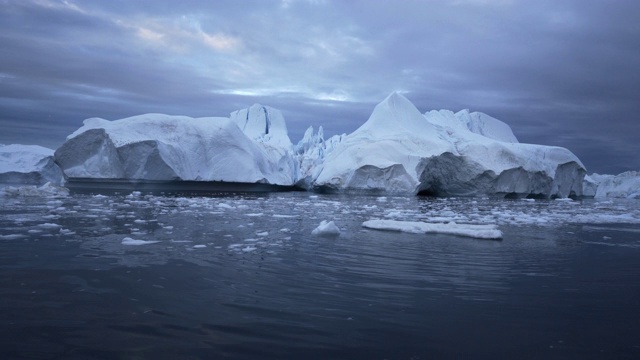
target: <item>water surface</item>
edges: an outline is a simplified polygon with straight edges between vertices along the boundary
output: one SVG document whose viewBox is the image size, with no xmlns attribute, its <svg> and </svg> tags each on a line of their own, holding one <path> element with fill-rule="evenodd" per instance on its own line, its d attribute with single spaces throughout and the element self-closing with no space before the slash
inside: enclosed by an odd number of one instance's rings
<svg viewBox="0 0 640 360">
<path fill-rule="evenodd" d="M 349 196 L 282 193 L 201 197 L 135 195 L 50 197 L 0 197 L 0 356 L 15 359 L 196 359 L 200 358 L 263 359 L 299 358 L 325 359 L 529 358 L 538 359 L 639 358 L 640 350 L 640 207 L 635 201 L 540 201 Z M 501 242 L 437 234 L 411 234 L 365 230 L 360 224 L 371 219 L 497 224 L 505 236 Z M 334 220 L 343 233 L 338 237 L 311 236 L 311 231 L 323 220 Z M 123 245 L 123 238 L 158 242 L 139 246 Z"/>
</svg>

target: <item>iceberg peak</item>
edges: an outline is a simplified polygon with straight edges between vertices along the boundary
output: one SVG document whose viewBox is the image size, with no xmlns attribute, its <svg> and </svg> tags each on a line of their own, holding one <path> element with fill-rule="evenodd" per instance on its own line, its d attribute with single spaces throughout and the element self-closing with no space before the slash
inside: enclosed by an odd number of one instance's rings
<svg viewBox="0 0 640 360">
<path fill-rule="evenodd" d="M 352 134 L 368 133 L 375 136 L 387 135 L 393 135 L 401 133 L 418 134 L 423 134 L 434 133 L 433 126 L 425 120 L 420 111 L 416 108 L 412 102 L 398 92 L 393 92 L 376 106 L 368 120 Z"/>
<path fill-rule="evenodd" d="M 248 108 L 235 111 L 230 114 L 230 118 L 251 140 L 260 140 L 272 143 L 277 143 L 282 146 L 291 146 L 291 142 L 289 138 L 286 123 L 282 114 L 279 110 L 268 106 L 264 106 L 256 103 Z"/>
</svg>

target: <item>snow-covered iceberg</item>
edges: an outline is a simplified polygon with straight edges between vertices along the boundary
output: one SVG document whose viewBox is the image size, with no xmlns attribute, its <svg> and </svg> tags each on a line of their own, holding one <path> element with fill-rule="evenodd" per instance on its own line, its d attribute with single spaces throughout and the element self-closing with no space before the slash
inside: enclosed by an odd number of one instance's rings
<svg viewBox="0 0 640 360">
<path fill-rule="evenodd" d="M 10 145 L 0 145 L 0 184 L 23 185 L 35 185 L 39 186 L 47 183 L 51 183 L 57 185 L 61 185 L 63 181 L 63 176 L 61 171 L 54 161 L 54 150 L 35 145 L 25 145 L 14 144 Z"/>
<path fill-rule="evenodd" d="M 234 113 L 231 118 L 216 117 L 202 118 L 156 114 L 148 114 L 112 121 L 96 118 L 86 119 L 82 127 L 69 136 L 66 141 L 55 153 L 55 158 L 68 178 L 211 181 L 289 185 L 295 183 L 295 163 L 293 159 L 293 148 L 287 135 L 283 117 L 277 110 L 256 106 Z M 240 118 L 247 120 L 240 129 Z"/>
<path fill-rule="evenodd" d="M 218 117 L 202 118 L 149 114 L 113 121 L 96 118 L 88 119 L 55 153 L 55 159 L 69 179 L 164 181 L 208 181 L 296 186 L 309 190 L 336 192 L 370 192 L 459 196 L 487 194 L 546 197 L 581 196 L 585 169 L 577 157 L 564 148 L 519 143 L 508 125 L 485 114 L 466 110 L 455 113 L 445 110 L 420 113 L 411 102 L 398 93 L 393 93 L 376 107 L 367 122 L 351 134 L 334 136 L 325 140 L 321 126 L 316 133 L 311 127 L 294 147 L 289 138 L 286 124 L 281 111 L 259 104 L 231 113 L 229 118 Z"/>
<path fill-rule="evenodd" d="M 456 113 L 444 110 L 432 111 L 422 115 L 409 100 L 397 93 L 393 93 L 376 106 L 368 121 L 354 132 L 342 138 L 329 154 L 325 154 L 325 160 L 315 172 L 317 176 L 311 182 L 314 188 L 323 191 L 367 191 L 406 194 L 424 193 L 437 195 L 460 196 L 487 194 L 546 197 L 582 196 L 582 183 L 586 170 L 578 158 L 565 148 L 519 143 L 509 127 L 505 123 L 481 113 L 470 113 L 466 110 Z"/>
<path fill-rule="evenodd" d="M 584 193 L 587 196 L 593 196 L 596 198 L 617 198 L 640 199 L 640 172 L 636 171 L 630 171 L 615 175 L 607 175 L 593 174 L 586 176 L 583 185 L 589 191 Z"/>
</svg>

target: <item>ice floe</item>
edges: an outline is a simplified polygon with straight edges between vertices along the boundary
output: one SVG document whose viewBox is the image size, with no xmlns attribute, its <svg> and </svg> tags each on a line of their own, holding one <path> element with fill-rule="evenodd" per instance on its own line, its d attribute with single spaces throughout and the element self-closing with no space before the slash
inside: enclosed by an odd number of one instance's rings
<svg viewBox="0 0 640 360">
<path fill-rule="evenodd" d="M 379 220 L 370 220 L 364 222 L 362 226 L 369 229 L 395 231 L 414 233 L 438 233 L 485 239 L 501 239 L 503 235 L 496 225 L 484 225 L 458 224 L 454 222 L 444 223 L 431 223 L 415 221 Z"/>
</svg>

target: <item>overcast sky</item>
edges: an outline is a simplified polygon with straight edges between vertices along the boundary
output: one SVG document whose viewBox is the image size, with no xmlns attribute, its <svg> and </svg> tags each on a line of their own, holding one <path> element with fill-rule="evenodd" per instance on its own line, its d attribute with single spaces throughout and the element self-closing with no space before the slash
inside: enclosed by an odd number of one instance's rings
<svg viewBox="0 0 640 360">
<path fill-rule="evenodd" d="M 294 144 L 309 125 L 323 125 L 326 135 L 350 133 L 367 120 L 374 106 L 393 91 L 401 91 L 422 112 L 439 109 L 482 111 L 509 124 L 521 142 L 563 146 L 576 153 L 590 172 L 613 173 L 640 169 L 640 1 L 545 0 L 443 0 L 439 1 L 311 0 L 198 1 L 194 0 L 0 0 L 0 143 L 38 144 L 56 149 L 88 117 L 102 117 L 110 120 L 150 112 L 195 116 L 228 116 L 232 111 L 258 103 L 282 109 Z"/>
</svg>

